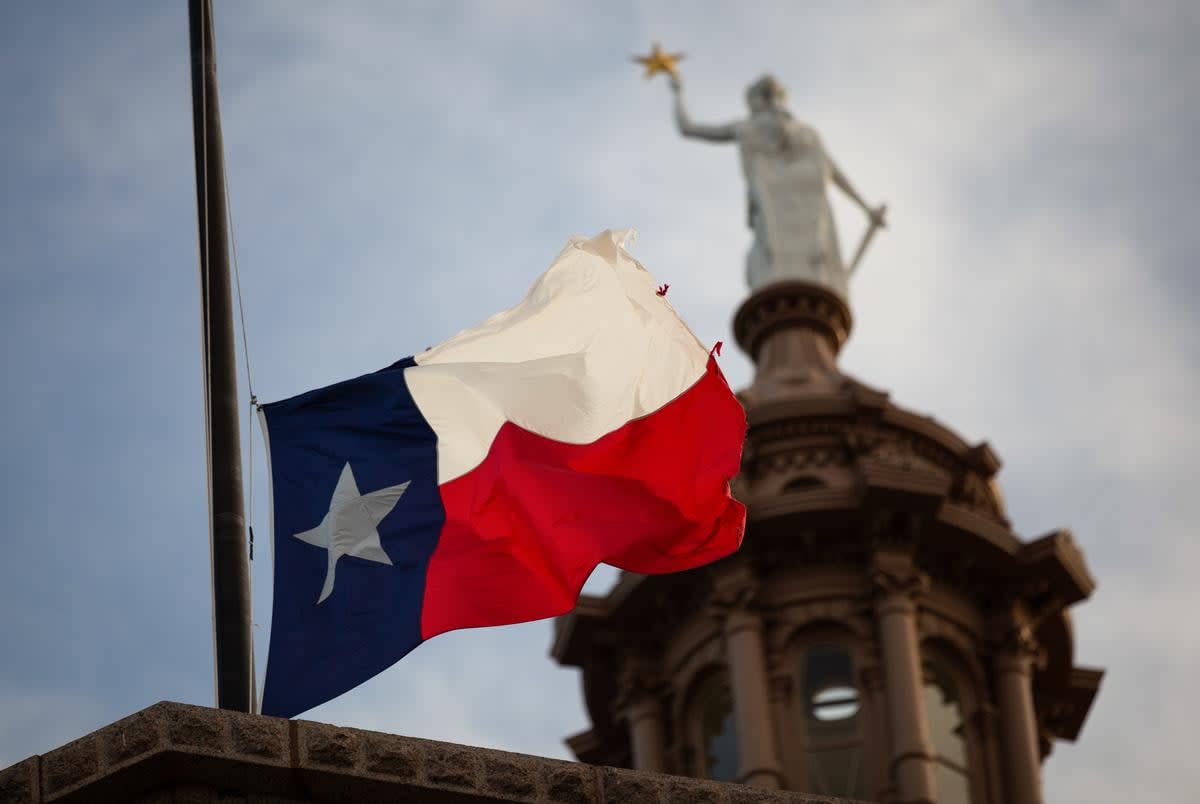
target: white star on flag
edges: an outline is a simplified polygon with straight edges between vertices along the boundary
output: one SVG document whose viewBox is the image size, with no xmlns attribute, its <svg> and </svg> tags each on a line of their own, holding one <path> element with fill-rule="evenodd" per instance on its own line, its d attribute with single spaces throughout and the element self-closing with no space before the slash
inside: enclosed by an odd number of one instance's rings
<svg viewBox="0 0 1200 804">
<path fill-rule="evenodd" d="M 348 461 L 342 471 L 333 493 L 328 512 L 317 527 L 294 535 L 298 540 L 328 550 L 328 568 L 324 584 L 317 602 L 322 603 L 333 592 L 336 563 L 343 554 L 389 565 L 393 563 L 382 547 L 377 527 L 394 507 L 406 490 L 411 481 L 378 490 L 365 495 L 360 494 L 351 466 Z"/>
</svg>

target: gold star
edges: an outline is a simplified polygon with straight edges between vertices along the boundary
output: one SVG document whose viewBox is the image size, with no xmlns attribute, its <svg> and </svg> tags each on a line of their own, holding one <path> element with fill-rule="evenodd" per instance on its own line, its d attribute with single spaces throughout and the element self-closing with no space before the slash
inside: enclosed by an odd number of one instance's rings
<svg viewBox="0 0 1200 804">
<path fill-rule="evenodd" d="M 633 61 L 642 65 L 645 69 L 645 78 L 649 79 L 661 71 L 678 78 L 678 69 L 677 64 L 685 57 L 685 53 L 668 53 L 663 51 L 659 43 L 654 43 L 650 53 L 645 56 L 634 56 Z"/>
</svg>

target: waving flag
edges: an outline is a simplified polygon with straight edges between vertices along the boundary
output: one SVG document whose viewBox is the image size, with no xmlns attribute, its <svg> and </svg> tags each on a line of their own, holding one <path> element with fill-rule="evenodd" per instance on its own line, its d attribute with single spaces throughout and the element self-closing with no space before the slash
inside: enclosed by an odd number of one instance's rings
<svg viewBox="0 0 1200 804">
<path fill-rule="evenodd" d="M 680 571 L 710 562 L 738 549 L 746 512 L 729 494 L 729 480 L 738 472 L 746 419 L 707 348 L 682 323 L 648 272 L 622 249 L 623 234 L 609 231 L 589 240 L 572 240 L 518 305 L 386 369 L 262 407 L 273 493 L 274 604 L 263 713 L 291 717 L 366 681 L 436 634 L 460 628 L 506 624 L 558 615 L 572 609 L 585 580 L 600 561 L 641 574 Z"/>
</svg>

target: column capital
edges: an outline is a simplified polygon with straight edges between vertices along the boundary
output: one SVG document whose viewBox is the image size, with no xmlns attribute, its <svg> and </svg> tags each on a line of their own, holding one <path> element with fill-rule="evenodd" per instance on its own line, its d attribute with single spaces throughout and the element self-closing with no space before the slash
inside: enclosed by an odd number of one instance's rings
<svg viewBox="0 0 1200 804">
<path fill-rule="evenodd" d="M 1018 605 L 1007 611 L 993 618 L 990 624 L 990 641 L 996 656 L 997 669 L 1001 671 L 1014 671 L 1029 673 L 1032 666 L 1041 664 L 1045 659 L 1045 650 L 1035 635 L 1033 624 Z"/>
<path fill-rule="evenodd" d="M 762 591 L 761 582 L 748 563 L 740 562 L 714 573 L 713 586 L 707 606 L 707 613 L 721 624 L 726 636 L 746 628 L 762 629 L 762 622 L 757 607 Z"/>
<path fill-rule="evenodd" d="M 664 686 L 657 664 L 648 657 L 641 655 L 627 656 L 620 665 L 617 680 L 617 690 L 613 702 L 613 708 L 619 718 L 627 720 L 631 723 L 649 714 L 657 713 L 657 709 L 660 705 L 658 700 Z"/>
<path fill-rule="evenodd" d="M 929 588 L 930 582 L 928 575 L 918 569 L 911 557 L 906 554 L 887 551 L 877 551 L 872 558 L 869 574 L 872 590 L 875 597 L 877 609 L 882 613 L 894 607 L 899 607 L 906 611 L 912 611 L 915 603 Z"/>
</svg>

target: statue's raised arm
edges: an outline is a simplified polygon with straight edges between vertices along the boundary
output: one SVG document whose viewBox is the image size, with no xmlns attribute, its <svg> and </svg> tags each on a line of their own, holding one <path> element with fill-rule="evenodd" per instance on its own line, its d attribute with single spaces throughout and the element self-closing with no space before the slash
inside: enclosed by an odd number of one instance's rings
<svg viewBox="0 0 1200 804">
<path fill-rule="evenodd" d="M 683 136 L 714 142 L 733 142 L 737 140 L 736 123 L 718 124 L 702 124 L 693 122 L 687 111 L 682 88 L 682 82 L 678 75 L 673 74 L 669 77 L 674 96 L 674 109 L 675 119 L 678 129 Z"/>
</svg>

